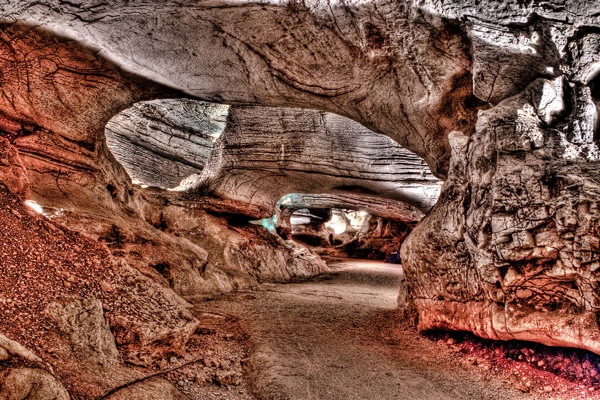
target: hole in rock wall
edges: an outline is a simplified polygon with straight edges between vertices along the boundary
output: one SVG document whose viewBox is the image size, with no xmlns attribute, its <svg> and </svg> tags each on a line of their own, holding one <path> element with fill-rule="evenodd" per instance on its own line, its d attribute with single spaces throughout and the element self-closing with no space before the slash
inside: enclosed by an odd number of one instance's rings
<svg viewBox="0 0 600 400">
<path fill-rule="evenodd" d="M 595 102 L 600 102 L 600 70 L 594 74 L 589 80 L 588 86 L 590 89 L 590 93 L 592 97 Z"/>
<path fill-rule="evenodd" d="M 311 246 L 320 247 L 326 247 L 341 244 L 341 240 L 337 239 L 340 235 L 346 232 L 347 225 L 339 214 L 332 209 L 312 209 L 305 208 L 294 211 L 291 215 L 289 221 L 291 232 L 291 239 Z"/>
<path fill-rule="evenodd" d="M 396 263 L 400 262 L 399 249 L 402 242 L 411 230 L 408 225 L 399 221 L 392 221 L 373 216 L 364 211 L 337 208 L 327 209 L 305 209 L 294 210 L 289 219 L 289 238 L 310 247 L 319 254 L 325 256 L 378 259 Z"/>
<path fill-rule="evenodd" d="M 275 215 L 270 218 L 251 222 L 262 226 L 286 240 L 290 240 L 308 247 L 322 256 L 377 259 L 399 263 L 400 259 L 398 254 L 400 246 L 404 239 L 410 232 L 417 220 L 405 223 L 398 220 L 390 220 L 378 216 L 370 215 L 367 211 L 335 207 L 327 208 L 312 208 L 307 206 L 323 201 L 329 195 L 307 195 L 291 194 L 283 197 L 278 203 Z M 304 197 L 307 201 L 304 208 L 300 208 Z"/>
<path fill-rule="evenodd" d="M 600 84 L 600 68 L 592 77 L 588 84 L 590 90 L 590 94 L 596 110 L 595 114 L 594 129 L 594 138 L 596 143 L 600 142 Z"/>
<path fill-rule="evenodd" d="M 25 205 L 34 211 L 39 214 L 44 214 L 44 210 L 42 206 L 37 203 L 36 201 L 32 200 L 27 200 L 26 202 L 25 200 Z"/>
<path fill-rule="evenodd" d="M 111 119 L 106 126 L 105 133 L 108 147 L 116 159 L 125 169 L 134 183 L 146 187 L 158 187 L 164 189 L 178 188 L 185 178 L 200 174 L 209 157 L 214 144 L 225 128 L 229 106 L 207 102 L 185 99 L 170 99 L 136 103 L 134 106 L 121 112 Z"/>
</svg>

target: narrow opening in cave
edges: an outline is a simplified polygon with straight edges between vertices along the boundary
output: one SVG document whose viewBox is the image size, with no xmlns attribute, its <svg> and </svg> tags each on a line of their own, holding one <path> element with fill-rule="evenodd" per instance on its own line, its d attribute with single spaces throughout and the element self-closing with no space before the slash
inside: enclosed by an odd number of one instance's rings
<svg viewBox="0 0 600 400">
<path fill-rule="evenodd" d="M 374 232 L 368 232 L 371 216 L 366 212 L 338 208 L 324 209 L 311 209 L 303 208 L 294 211 L 289 218 L 289 224 L 291 228 L 291 238 L 308 246 L 321 255 L 333 255 L 353 257 L 355 252 L 344 253 L 344 249 L 355 246 L 354 242 L 359 234 L 370 234 Z M 381 255 L 380 244 L 372 244 L 371 254 Z"/>
<path fill-rule="evenodd" d="M 590 89 L 590 93 L 592 97 L 596 102 L 600 102 L 600 70 L 599 70 L 594 74 L 592 75 L 588 81 L 588 86 Z"/>
<path fill-rule="evenodd" d="M 42 206 L 37 203 L 36 201 L 32 200 L 26 200 L 25 203 L 25 205 L 34 211 L 39 214 L 44 214 L 44 210 Z"/>
<path fill-rule="evenodd" d="M 176 189 L 192 181 L 202 172 L 215 142 L 222 133 L 225 127 L 229 106 L 214 103 L 185 99 L 169 99 L 140 102 L 114 116 L 106 125 L 105 134 L 108 147 L 119 163 L 123 166 L 134 183 L 143 188 L 154 187 L 165 189 Z"/>
</svg>

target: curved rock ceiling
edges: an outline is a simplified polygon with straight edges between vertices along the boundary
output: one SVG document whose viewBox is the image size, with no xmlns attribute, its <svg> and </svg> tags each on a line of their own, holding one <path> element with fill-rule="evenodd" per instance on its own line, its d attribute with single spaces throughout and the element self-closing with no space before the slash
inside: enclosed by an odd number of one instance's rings
<svg viewBox="0 0 600 400">
<path fill-rule="evenodd" d="M 296 109 L 233 106 L 230 110 L 227 126 L 218 140 L 202 174 L 196 182 L 191 183 L 191 188 L 253 206 L 264 211 L 259 217 L 268 217 L 272 214 L 276 204 L 283 195 L 290 193 L 315 193 L 328 192 L 342 194 L 366 194 L 404 202 L 422 210 L 429 210 L 437 200 L 441 184 L 420 158 L 383 135 L 375 133 L 347 118 L 319 111 Z"/>
<path fill-rule="evenodd" d="M 445 134 L 455 129 L 472 131 L 476 112 L 464 104 L 471 99 L 471 62 L 467 37 L 448 20 L 398 3 L 359 2 L 347 6 L 342 3 L 318 3 L 297 7 L 291 3 L 219 3 L 130 1 L 126 3 L 76 3 L 57 0 L 43 3 L 11 0 L 4 8 L 4 19 L 44 27 L 59 36 L 65 36 L 100 51 L 101 55 L 127 70 L 152 81 L 209 101 L 318 108 L 356 119 L 375 131 L 383 133 L 426 159 L 434 171 L 444 176 L 449 155 Z"/>
</svg>

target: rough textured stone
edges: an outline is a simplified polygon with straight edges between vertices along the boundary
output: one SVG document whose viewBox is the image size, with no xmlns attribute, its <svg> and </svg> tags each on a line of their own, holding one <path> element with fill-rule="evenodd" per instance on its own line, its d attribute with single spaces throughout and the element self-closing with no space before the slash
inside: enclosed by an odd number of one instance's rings
<svg viewBox="0 0 600 400">
<path fill-rule="evenodd" d="M 97 299 L 92 298 L 88 299 L 77 300 L 64 305 L 57 303 L 50 303 L 46 310 L 46 314 L 58 324 L 62 332 L 68 335 L 74 352 L 79 356 L 87 358 L 89 361 L 100 364 L 113 364 L 117 363 L 118 352 L 114 338 L 110 330 L 110 326 L 104 316 L 101 302 Z"/>
<path fill-rule="evenodd" d="M 401 245 L 410 232 L 412 227 L 403 222 L 396 221 L 392 221 L 376 217 L 371 217 L 358 233 L 349 241 L 341 246 L 341 250 L 340 255 L 346 255 L 352 257 L 378 259 L 386 259 L 393 253 L 399 253 Z"/>
<path fill-rule="evenodd" d="M 179 94 L 232 104 L 316 108 L 350 117 L 423 157 L 438 177 L 448 176 L 440 202 L 413 232 L 403 247 L 407 285 L 402 294 L 419 311 L 421 328 L 465 329 L 486 337 L 518 338 L 600 351 L 597 316 L 597 236 L 598 94 L 600 4 L 581 0 L 565 2 L 480 1 L 360 2 L 267 3 L 185 2 L 133 0 L 124 3 L 104 2 L 9 0 L 3 3 L 1 66 L 0 128 L 18 150 L 36 198 L 58 207 L 89 210 L 97 216 L 107 213 L 113 218 L 144 213 L 123 170 L 110 157 L 102 139 L 105 123 L 118 112 L 138 101 Z M 284 192 L 269 200 L 251 190 L 256 174 L 246 183 L 238 172 L 232 186 L 204 186 L 226 197 L 219 207 L 234 207 L 238 213 L 263 215 Z M 311 192 L 320 193 L 314 181 L 295 177 Z M 246 206 L 230 200 L 238 187 Z M 283 173 L 281 183 L 265 181 L 265 189 L 286 185 Z M 270 151 L 269 160 L 285 154 Z"/>
<path fill-rule="evenodd" d="M 0 187 L 0 219 L 4 226 L 0 233 L 0 266 L 2 270 L 0 277 L 0 306 L 3 332 L 13 340 L 0 335 L 0 345 L 11 357 L 11 363 L 22 363 L 55 372 L 72 394 L 79 398 L 95 398 L 110 387 L 138 377 L 140 373 L 120 363 L 99 365 L 98 358 L 108 361 L 106 354 L 114 354 L 114 349 L 108 342 L 111 335 L 102 321 L 104 314 L 117 340 L 118 348 L 121 352 L 119 359 L 146 365 L 168 355 L 181 353 L 198 323 L 187 310 L 188 305 L 171 291 L 148 279 L 132 268 L 112 258 L 103 244 L 65 228 L 45 217 L 27 212 L 21 201 Z M 58 324 L 43 311 L 55 308 Z M 94 297 L 102 301 L 102 311 L 97 301 L 81 301 Z M 104 346 L 104 352 L 100 355 L 95 345 Z M 35 350 L 35 355 L 22 346 Z"/>
<path fill-rule="evenodd" d="M 22 163 L 32 184 L 32 195 L 56 220 L 104 241 L 113 248 L 116 256 L 121 257 L 144 274 L 173 287 L 182 295 L 196 295 L 208 292 L 229 291 L 233 288 L 257 282 L 251 276 L 232 265 L 221 265 L 222 252 L 217 255 L 217 262 L 207 266 L 207 253 L 202 247 L 189 240 L 164 231 L 161 207 L 168 203 L 168 196 L 149 200 L 136 192 L 125 172 L 109 152 L 103 139 L 105 123 L 122 109 L 139 100 L 179 94 L 172 90 L 124 72 L 95 52 L 71 40 L 53 37 L 43 30 L 20 25 L 7 25 L 4 30 L 7 49 L 3 49 L 12 63 L 2 64 L 4 76 L 27 76 L 28 68 L 36 68 L 28 82 L 15 81 L 3 87 L 4 92 L 20 96 L 27 92 L 27 84 L 34 85 L 36 90 L 32 97 L 14 105 L 5 97 L 0 101 L 7 127 L 3 134 L 9 137 L 22 158 Z M 292 275 L 307 276 L 308 272 L 323 270 L 325 264 L 311 257 L 301 269 L 295 261 Z M 249 212 L 254 205 L 231 202 L 220 213 Z M 190 115 L 182 112 L 164 119 L 178 124 Z M 220 229 L 212 229 L 211 234 L 216 235 L 206 246 L 220 246 Z M 288 255 L 277 259 L 289 261 L 294 251 L 280 244 L 279 251 Z M 90 86 L 70 70 L 81 71 L 96 83 Z M 58 64 L 70 66 L 52 70 L 44 60 L 55 58 Z M 172 276 L 172 284 L 157 271 L 167 269 Z M 17 55 L 27 52 L 33 61 L 27 64 Z M 232 284 L 227 278 L 241 274 L 245 277 Z M 202 116 L 203 124 L 211 124 L 210 118 Z M 193 124 L 201 117 L 196 115 L 188 123 Z M 44 73 L 48 68 L 55 72 L 51 75 Z M 286 269 L 286 263 L 275 268 Z M 51 97 L 53 102 L 42 101 Z M 288 274 L 283 270 L 279 276 Z"/>
<path fill-rule="evenodd" d="M 69 400 L 70 396 L 64 387 L 48 372 L 40 369 L 28 368 L 11 368 L 0 372 L 0 398 L 8 400 Z"/>
<path fill-rule="evenodd" d="M 201 202 L 210 202 L 212 198 L 191 196 L 199 202 L 190 201 L 186 194 L 174 193 L 170 195 L 168 205 L 153 209 L 155 214 L 160 214 L 166 231 L 188 243 L 206 250 L 206 263 L 194 274 L 186 273 L 177 266 L 177 256 L 163 261 L 166 268 L 162 273 L 170 279 L 175 290 L 183 296 L 193 296 L 225 292 L 254 285 L 258 282 L 280 282 L 307 278 L 327 271 L 327 266 L 320 258 L 303 248 L 291 243 L 284 242 L 277 236 L 261 227 L 249 224 L 248 217 L 236 215 L 226 216 L 213 215 L 200 207 Z M 159 194 L 159 201 L 164 196 Z"/>
<path fill-rule="evenodd" d="M 188 398 L 175 387 L 175 386 L 165 379 L 159 378 L 153 378 L 132 385 L 122 389 L 107 397 L 106 400 L 141 400 L 154 399 L 154 398 L 163 400 L 187 400 Z"/>
<path fill-rule="evenodd" d="M 21 162 L 18 152 L 10 143 L 6 138 L 0 137 L 0 182 L 12 193 L 24 200 L 29 199 L 29 182 L 26 171 Z"/>
<path fill-rule="evenodd" d="M 1 334 L 0 335 L 0 348 L 2 351 L 2 360 L 8 360 L 13 357 L 17 357 L 22 359 L 28 362 L 39 365 L 44 365 L 43 360 L 38 357 L 25 347 L 19 343 Z"/>
<path fill-rule="evenodd" d="M 392 220 L 405 222 L 411 224 L 415 224 L 423 218 L 424 213 L 417 208 L 403 202 L 383 198 L 376 196 L 365 194 L 332 194 L 328 193 L 314 194 L 306 194 L 292 193 L 283 197 L 278 201 L 275 215 L 280 225 L 294 211 L 302 208 L 315 209 L 329 209 L 334 208 L 361 211 L 368 213 L 370 215 Z"/>
<path fill-rule="evenodd" d="M 419 325 L 423 330 L 436 328 L 468 330 L 489 338 L 534 340 L 550 345 L 573 346 L 600 352 L 600 330 L 595 316 L 599 313 L 597 264 L 600 239 L 597 232 L 598 208 L 595 200 L 600 186 L 597 179 L 597 155 L 592 151 L 596 145 L 590 132 L 587 140 L 569 139 L 572 121 L 581 121 L 577 106 L 570 111 L 557 109 L 563 116 L 547 126 L 540 102 L 547 96 L 568 96 L 555 90 L 557 82 L 539 79 L 520 94 L 503 101 L 495 107 L 480 114 L 476 134 L 469 138 L 457 133 L 450 136 L 454 151 L 448 180 L 445 184 L 440 202 L 408 238 L 403 249 L 408 287 L 419 315 Z M 557 103 L 586 101 L 586 90 L 579 90 Z M 587 146 L 587 161 L 581 153 Z M 571 161 L 574 152 L 579 161 Z"/>
</svg>

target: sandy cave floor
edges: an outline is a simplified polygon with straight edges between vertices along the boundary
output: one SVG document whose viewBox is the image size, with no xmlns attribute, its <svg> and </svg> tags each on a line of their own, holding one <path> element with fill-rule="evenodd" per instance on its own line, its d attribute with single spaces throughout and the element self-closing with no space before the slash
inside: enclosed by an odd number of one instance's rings
<svg viewBox="0 0 600 400">
<path fill-rule="evenodd" d="M 575 382 L 534 367 L 527 363 L 498 356 L 498 351 L 464 337 L 456 339 L 446 334 L 420 335 L 412 328 L 402 324 L 396 311 L 396 300 L 401 274 L 401 266 L 370 261 L 344 261 L 331 263 L 334 272 L 306 282 L 293 284 L 265 284 L 258 290 L 241 292 L 210 301 L 196 304 L 194 310 L 198 316 L 225 316 L 229 322 L 237 320 L 249 350 L 249 358 L 243 361 L 244 377 L 240 386 L 230 387 L 226 397 L 230 399 L 251 399 L 249 392 L 262 399 L 379 399 L 589 399 L 600 398 L 600 392 L 594 385 Z"/>
</svg>

